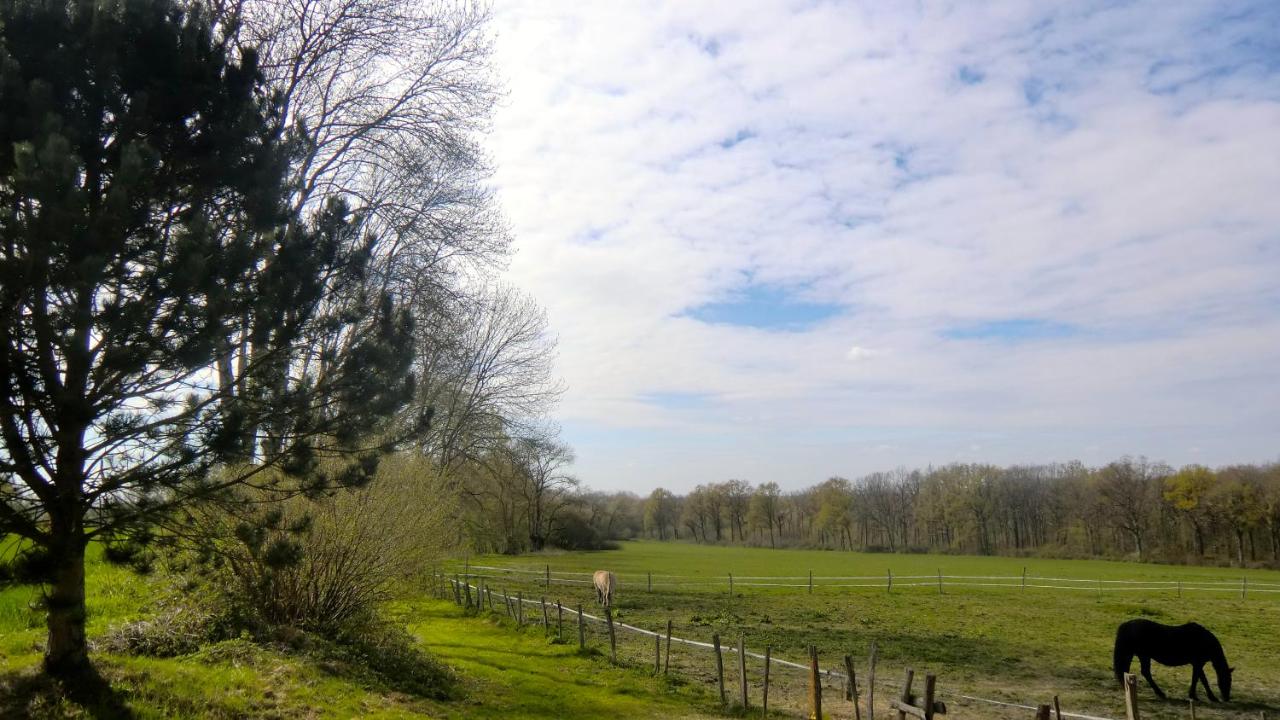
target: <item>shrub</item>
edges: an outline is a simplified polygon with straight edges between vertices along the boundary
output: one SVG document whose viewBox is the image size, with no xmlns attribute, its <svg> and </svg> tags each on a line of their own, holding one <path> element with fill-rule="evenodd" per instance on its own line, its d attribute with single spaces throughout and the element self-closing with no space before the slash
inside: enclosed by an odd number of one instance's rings
<svg viewBox="0 0 1280 720">
<path fill-rule="evenodd" d="M 301 496 L 268 505 L 253 517 L 233 516 L 212 508 L 201 517 L 201 536 L 214 538 L 204 549 L 204 565 L 219 570 L 206 583 L 221 599 L 229 623 L 263 637 L 279 627 L 291 627 L 335 638 L 350 629 L 351 624 L 373 616 L 377 605 L 392 597 L 400 584 L 424 577 L 431 562 L 440 557 L 448 543 L 447 520 L 455 514 L 440 479 L 426 460 L 397 455 L 383 460 L 369 486 L 314 499 Z"/>
</svg>

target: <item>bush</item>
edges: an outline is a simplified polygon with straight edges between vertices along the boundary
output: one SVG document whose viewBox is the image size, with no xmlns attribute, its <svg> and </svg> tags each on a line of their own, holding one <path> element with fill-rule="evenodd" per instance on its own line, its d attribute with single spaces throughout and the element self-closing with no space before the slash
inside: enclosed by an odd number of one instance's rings
<svg viewBox="0 0 1280 720">
<path fill-rule="evenodd" d="M 202 527 L 198 537 L 213 539 L 204 547 L 201 568 L 216 569 L 204 582 L 220 599 L 227 622 L 260 637 L 285 626 L 334 638 L 347 631 L 351 624 L 373 616 L 377 605 L 393 596 L 401 584 L 421 579 L 452 539 L 446 533 L 448 519 L 456 515 L 443 484 L 428 462 L 420 458 L 395 456 L 383 460 L 372 482 L 366 487 L 315 499 L 299 496 L 282 502 L 266 503 L 255 516 L 231 515 L 211 507 L 200 518 Z"/>
</svg>

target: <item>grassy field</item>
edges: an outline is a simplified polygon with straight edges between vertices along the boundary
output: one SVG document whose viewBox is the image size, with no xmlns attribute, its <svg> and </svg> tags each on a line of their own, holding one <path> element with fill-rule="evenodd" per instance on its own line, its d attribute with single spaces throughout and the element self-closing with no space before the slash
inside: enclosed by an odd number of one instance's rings
<svg viewBox="0 0 1280 720">
<path fill-rule="evenodd" d="M 846 652 L 854 655 L 858 673 L 865 679 L 868 647 L 874 639 L 879 649 L 877 688 L 881 713 L 906 667 L 938 674 L 940 694 L 958 717 L 1028 717 L 1033 713 L 965 700 L 961 694 L 1034 706 L 1060 695 L 1064 711 L 1114 718 L 1125 715 L 1109 666 L 1115 627 L 1126 618 L 1145 617 L 1171 624 L 1197 620 L 1218 634 L 1236 671 L 1231 705 L 1198 707 L 1198 718 L 1258 717 L 1259 711 L 1280 712 L 1280 667 L 1274 661 L 1280 648 L 1280 593 L 1259 592 L 1269 583 L 1280 583 L 1280 572 L 1246 571 L 1255 590 L 1240 598 L 1240 570 L 1178 567 L 1132 563 L 919 555 L 868 554 L 703 546 L 679 543 L 635 542 L 616 551 L 471 558 L 469 564 L 525 568 L 528 574 L 487 572 L 492 587 L 591 607 L 595 594 L 586 583 L 554 584 L 549 592 L 538 575 L 546 566 L 566 580 L 586 578 L 570 574 L 604 568 L 618 573 L 620 588 L 616 605 L 621 621 L 641 627 L 661 630 L 670 619 L 676 636 L 708 641 L 715 632 L 730 641 L 744 635 L 749 650 L 772 646 L 775 656 L 801 662 L 810 643 L 833 664 Z M 1186 590 L 1180 598 L 1173 584 L 1157 590 L 1121 583 L 1079 583 L 1083 590 L 1007 587 L 963 587 L 947 584 L 940 596 L 935 582 L 886 590 L 883 578 L 890 569 L 895 576 L 998 576 L 1020 578 L 1024 566 L 1031 577 L 1184 582 L 1189 589 L 1198 583 L 1227 582 L 1218 592 Z M 1190 669 L 1155 667 L 1152 674 L 1172 699 L 1159 702 L 1142 682 L 1140 693 L 1144 718 L 1186 718 Z M 685 671 L 706 685 L 715 677 L 710 654 L 687 651 L 680 660 Z M 878 587 L 835 587 L 820 579 L 811 595 L 805 586 L 811 569 L 817 577 L 860 576 L 877 577 Z M 653 662 L 652 640 L 626 636 L 623 651 L 638 663 Z M 767 576 L 789 576 L 798 587 L 759 587 L 746 584 Z M 727 591 L 727 573 L 738 578 L 732 598 Z M 647 591 L 648 573 L 653 573 L 654 591 Z M 758 678 L 759 668 L 751 667 L 747 676 Z"/>
<path fill-rule="evenodd" d="M 44 636 L 43 617 L 28 606 L 36 594 L 28 588 L 0 591 L 0 718 L 134 717 L 139 718 L 549 718 L 571 717 L 700 718 L 717 711 L 711 697 L 696 685 L 658 680 L 634 668 L 613 667 L 596 653 L 579 654 L 573 645 L 549 642 L 540 631 L 518 631 L 508 622 L 469 617 L 451 603 L 418 596 L 393 604 L 387 611 L 406 625 L 423 648 L 455 671 L 456 699 L 441 701 L 412 695 L 364 668 L 330 658 L 277 651 L 240 640 L 216 643 L 184 657 L 161 658 L 95 653 L 95 662 L 111 686 L 111 697 L 89 711 L 61 697 L 37 673 Z M 88 568 L 89 636 L 98 638 L 114 624 L 148 616 L 156 584 L 100 562 L 95 551 Z"/>
</svg>

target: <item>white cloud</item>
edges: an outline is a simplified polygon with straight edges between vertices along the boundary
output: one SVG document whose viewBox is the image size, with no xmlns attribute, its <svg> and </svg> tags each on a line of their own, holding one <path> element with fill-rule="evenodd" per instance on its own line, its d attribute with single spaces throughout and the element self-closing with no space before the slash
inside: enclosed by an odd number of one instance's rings
<svg viewBox="0 0 1280 720">
<path fill-rule="evenodd" d="M 601 487 L 648 486 L 660 458 L 664 481 L 678 487 L 736 475 L 802 487 L 828 475 L 972 457 L 971 444 L 995 462 L 1069 459 L 1098 462 L 1129 451 L 1182 462 L 1274 459 L 1280 432 L 1280 224 L 1280 74 L 1245 52 L 1266 21 L 1207 17 L 1203 7 L 1146 3 L 1110 9 L 1046 11 L 1033 2 L 911 10 L 897 4 L 741 3 L 556 3 L 539 0 L 498 5 L 496 60 L 510 91 L 488 142 L 498 167 L 497 186 L 518 241 L 510 277 L 542 301 L 561 340 L 559 370 L 571 388 L 561 409 L 586 482 Z M 843 304 L 848 311 L 798 333 L 704 324 L 679 314 L 752 283 L 793 287 L 809 301 Z M 1031 317 L 1079 331 L 1030 343 L 947 339 L 949 326 Z M 674 412 L 643 400 L 662 392 L 703 393 L 718 400 L 696 411 Z"/>
</svg>

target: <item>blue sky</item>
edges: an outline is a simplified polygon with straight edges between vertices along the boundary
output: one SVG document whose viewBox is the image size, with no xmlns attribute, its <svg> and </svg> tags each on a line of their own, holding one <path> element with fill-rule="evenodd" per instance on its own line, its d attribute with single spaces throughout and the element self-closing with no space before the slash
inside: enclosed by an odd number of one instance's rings
<svg viewBox="0 0 1280 720">
<path fill-rule="evenodd" d="M 495 67 L 509 92 L 485 141 L 497 169 L 495 187 L 517 242 L 507 277 L 543 303 L 560 342 L 557 370 L 569 388 L 556 415 L 578 454 L 577 472 L 591 487 L 645 491 L 659 483 L 678 490 L 732 477 L 802 488 L 828 477 L 957 460 L 1008 463 L 1077 459 L 1098 464 L 1130 452 L 1181 464 L 1280 460 L 1280 18 L 1280 3 L 907 3 L 757 2 L 747 14 L 738 2 L 604 3 L 504 0 L 495 6 Z"/>
</svg>

